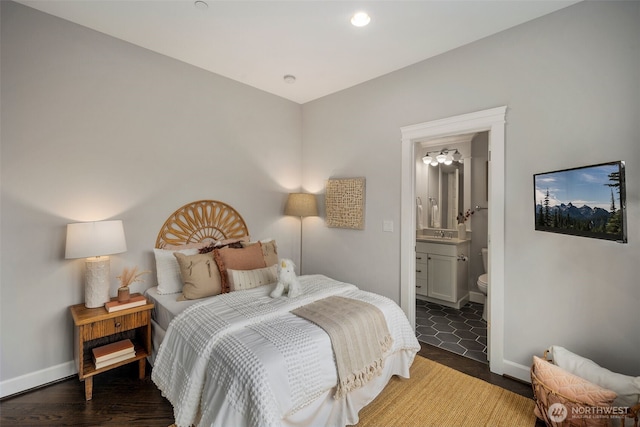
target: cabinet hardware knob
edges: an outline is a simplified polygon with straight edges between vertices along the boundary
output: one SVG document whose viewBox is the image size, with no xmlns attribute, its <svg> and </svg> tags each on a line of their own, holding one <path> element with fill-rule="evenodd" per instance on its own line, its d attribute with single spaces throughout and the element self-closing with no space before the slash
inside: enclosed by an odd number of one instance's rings
<svg viewBox="0 0 640 427">
<path fill-rule="evenodd" d="M 417 273 L 421 273 L 423 271 L 419 270 L 416 270 Z"/>
<path fill-rule="evenodd" d="M 416 257 L 417 260 L 422 260 L 422 257 Z"/>
<path fill-rule="evenodd" d="M 113 325 L 117 328 L 119 328 L 121 326 L 121 322 L 115 322 L 115 325 Z"/>
<path fill-rule="evenodd" d="M 423 286 L 420 285 L 416 285 L 416 288 L 420 288 Z"/>
</svg>

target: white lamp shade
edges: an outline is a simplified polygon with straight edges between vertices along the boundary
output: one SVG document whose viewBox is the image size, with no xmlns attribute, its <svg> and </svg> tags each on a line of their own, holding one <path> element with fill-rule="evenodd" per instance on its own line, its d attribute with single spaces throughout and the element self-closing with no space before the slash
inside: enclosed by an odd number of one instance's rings
<svg viewBox="0 0 640 427">
<path fill-rule="evenodd" d="M 65 258 L 69 259 L 93 257 L 121 253 L 127 250 L 122 220 L 113 220 L 109 221 L 90 222 L 67 224 L 66 251 Z"/>
<path fill-rule="evenodd" d="M 311 216 L 318 216 L 318 212 L 316 196 L 314 194 L 304 193 L 293 193 L 289 194 L 285 208 L 285 215 L 304 217 Z"/>
</svg>

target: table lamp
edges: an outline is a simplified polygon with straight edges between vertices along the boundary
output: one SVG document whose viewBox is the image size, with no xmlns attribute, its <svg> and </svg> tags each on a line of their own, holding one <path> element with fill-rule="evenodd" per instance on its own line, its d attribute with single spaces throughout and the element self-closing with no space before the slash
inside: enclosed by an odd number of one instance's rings
<svg viewBox="0 0 640 427">
<path fill-rule="evenodd" d="M 88 309 L 102 306 L 110 300 L 109 291 L 110 263 L 108 255 L 121 253 L 127 250 L 122 220 L 104 221 L 67 224 L 66 248 L 65 259 L 86 258 L 85 285 L 85 305 Z"/>
<path fill-rule="evenodd" d="M 300 217 L 300 263 L 299 274 L 302 274 L 302 221 L 304 217 L 311 216 L 318 216 L 318 212 L 316 196 L 314 194 L 306 193 L 290 193 L 287 200 L 284 213 L 286 215 L 296 216 Z"/>
</svg>

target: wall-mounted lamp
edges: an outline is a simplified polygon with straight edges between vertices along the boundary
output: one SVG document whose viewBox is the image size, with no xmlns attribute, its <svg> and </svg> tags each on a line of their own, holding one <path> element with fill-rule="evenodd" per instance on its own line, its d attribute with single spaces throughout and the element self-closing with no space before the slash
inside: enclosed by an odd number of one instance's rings
<svg viewBox="0 0 640 427">
<path fill-rule="evenodd" d="M 299 271 L 302 275 L 302 221 L 304 217 L 311 216 L 318 216 L 318 212 L 316 196 L 314 194 L 304 193 L 290 193 L 287 200 L 284 213 L 286 215 L 296 216 L 300 217 L 300 265 Z"/>
<path fill-rule="evenodd" d="M 432 166 L 436 166 L 442 163 L 446 165 L 451 165 L 454 161 L 462 163 L 462 156 L 456 148 L 455 150 L 449 149 L 443 149 L 443 150 L 431 152 L 430 154 L 428 151 L 422 159 L 424 163 Z"/>
<path fill-rule="evenodd" d="M 86 258 L 85 287 L 85 307 L 90 308 L 99 307 L 110 300 L 109 291 L 110 261 L 108 255 L 121 253 L 127 250 L 122 220 L 105 221 L 67 224 L 66 248 L 65 259 Z"/>
</svg>

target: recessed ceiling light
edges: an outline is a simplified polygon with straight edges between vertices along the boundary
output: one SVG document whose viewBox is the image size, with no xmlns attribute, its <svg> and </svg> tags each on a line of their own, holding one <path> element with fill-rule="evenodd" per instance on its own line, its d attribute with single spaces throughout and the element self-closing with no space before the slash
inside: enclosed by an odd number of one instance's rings
<svg viewBox="0 0 640 427">
<path fill-rule="evenodd" d="M 371 19 L 369 15 L 365 12 L 356 12 L 352 17 L 350 21 L 354 26 L 358 27 L 362 27 L 368 25 Z"/>
<path fill-rule="evenodd" d="M 292 84 L 295 83 L 296 79 L 296 77 L 292 75 L 285 75 L 283 78 L 284 82 L 288 84 Z"/>
<path fill-rule="evenodd" d="M 194 6 L 199 9 L 201 10 L 205 10 L 208 8 L 208 4 L 204 1 L 200 0 L 198 0 L 194 2 Z"/>
</svg>

